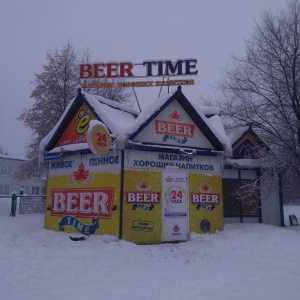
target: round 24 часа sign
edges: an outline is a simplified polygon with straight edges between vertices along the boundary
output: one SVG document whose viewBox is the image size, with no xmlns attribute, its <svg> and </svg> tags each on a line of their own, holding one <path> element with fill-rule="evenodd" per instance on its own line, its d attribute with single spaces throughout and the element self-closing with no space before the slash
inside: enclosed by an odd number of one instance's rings
<svg viewBox="0 0 300 300">
<path fill-rule="evenodd" d="M 94 154 L 98 155 L 107 154 L 111 148 L 112 147 L 112 143 L 110 134 L 108 130 L 105 125 L 101 122 L 96 120 L 92 120 L 89 125 L 88 134 L 87 140 L 90 148 Z"/>
</svg>

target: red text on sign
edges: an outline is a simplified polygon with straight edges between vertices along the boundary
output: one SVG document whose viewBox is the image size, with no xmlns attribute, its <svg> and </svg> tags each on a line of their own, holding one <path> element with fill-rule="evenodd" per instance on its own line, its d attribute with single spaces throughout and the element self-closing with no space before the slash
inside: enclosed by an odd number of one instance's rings
<svg viewBox="0 0 300 300">
<path fill-rule="evenodd" d="M 160 193 L 156 192 L 126 192 L 126 195 L 127 203 L 159 203 L 160 197 Z"/>
<path fill-rule="evenodd" d="M 110 63 L 104 64 L 106 63 L 88 64 L 80 64 L 80 73 L 79 78 L 81 79 L 96 78 L 117 78 L 132 77 L 134 76 L 132 72 L 133 64 L 129 62 L 125 62 L 121 63 Z"/>
<path fill-rule="evenodd" d="M 219 204 L 220 200 L 220 196 L 219 194 L 215 194 L 197 193 L 191 193 L 191 200 L 193 204 L 203 203 L 210 204 Z"/>
<path fill-rule="evenodd" d="M 98 132 L 97 133 L 97 143 L 99 146 L 103 146 L 106 147 L 107 141 L 106 134 L 102 134 Z"/>
<path fill-rule="evenodd" d="M 99 189 L 65 189 L 51 190 L 51 215 L 69 215 L 85 217 L 91 217 L 110 218 L 111 216 L 112 207 L 114 195 L 114 188 L 103 188 Z"/>
<path fill-rule="evenodd" d="M 155 125 L 156 133 L 159 134 L 172 134 L 177 136 L 192 137 L 194 136 L 194 127 L 196 127 L 192 124 L 187 124 L 171 122 L 159 120 L 155 120 Z"/>
</svg>

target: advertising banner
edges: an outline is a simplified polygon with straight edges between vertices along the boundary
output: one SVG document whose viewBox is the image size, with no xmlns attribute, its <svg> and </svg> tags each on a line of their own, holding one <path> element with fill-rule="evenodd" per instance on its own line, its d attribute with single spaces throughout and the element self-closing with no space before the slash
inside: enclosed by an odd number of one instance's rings
<svg viewBox="0 0 300 300">
<path fill-rule="evenodd" d="M 211 176 L 206 175 L 202 174 L 189 174 L 189 181 L 190 215 L 190 231 L 198 233 L 214 233 L 217 231 L 223 231 L 223 206 L 222 183 L 222 178 L 220 174 Z"/>
<path fill-rule="evenodd" d="M 171 153 L 161 152 L 139 151 L 129 150 L 125 152 L 125 167 L 129 169 L 152 170 L 157 170 L 161 171 L 169 167 L 177 167 L 180 171 L 185 171 L 209 174 L 220 173 L 221 171 L 221 158 L 216 156 L 206 156 L 182 154 L 177 154 Z"/>
<path fill-rule="evenodd" d="M 119 159 L 120 156 L 118 151 L 112 151 L 111 155 L 96 156 L 93 154 L 72 156 L 68 156 L 59 161 L 53 161 L 49 162 L 49 169 L 48 186 L 46 202 L 45 228 L 58 231 L 63 230 L 69 232 L 78 232 L 92 234 L 111 234 L 115 236 L 119 236 L 120 192 L 120 173 L 121 163 Z"/>
<path fill-rule="evenodd" d="M 188 240 L 189 234 L 189 218 L 188 213 L 189 209 L 189 205 L 188 201 L 189 197 L 188 192 L 188 173 L 180 171 L 172 170 L 166 170 L 162 172 L 162 189 L 163 199 L 162 203 L 163 235 L 163 242 L 174 241 L 184 241 Z"/>
<path fill-rule="evenodd" d="M 159 243 L 162 241 L 161 224 L 161 216 L 162 212 L 161 207 L 162 198 L 161 189 L 161 173 L 153 171 L 147 172 L 136 170 L 125 170 L 124 175 L 123 212 L 123 238 L 129 241 L 141 244 L 146 243 Z"/>
<path fill-rule="evenodd" d="M 82 105 L 71 121 L 68 125 L 65 131 L 57 143 L 55 147 L 61 147 L 65 145 L 68 145 L 81 143 L 85 143 L 87 142 L 86 133 L 88 129 L 90 120 L 94 120 L 96 118 L 95 117 L 85 103 L 82 104 Z"/>
</svg>

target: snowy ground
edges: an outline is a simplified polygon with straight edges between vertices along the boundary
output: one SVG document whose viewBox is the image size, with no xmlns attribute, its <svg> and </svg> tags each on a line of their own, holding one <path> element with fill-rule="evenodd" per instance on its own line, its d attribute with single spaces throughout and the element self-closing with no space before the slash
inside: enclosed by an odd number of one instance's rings
<svg viewBox="0 0 300 300">
<path fill-rule="evenodd" d="M 144 299 L 167 300 L 201 299 L 206 300 L 257 299 L 280 300 L 284 299 L 293 300 L 300 300 L 300 228 L 287 226 L 283 228 L 260 224 L 227 224 L 224 231 L 214 235 L 202 235 L 192 234 L 190 241 L 184 243 L 141 246 L 107 236 L 92 236 L 86 241 L 72 242 L 66 233 L 43 230 L 43 214 L 9 216 L 10 200 L 0 199 L 0 300 L 24 300 L 97 299 L 140 300 Z M 285 207 L 286 222 L 289 226 L 288 215 L 295 214 L 300 221 L 300 206 Z"/>
</svg>

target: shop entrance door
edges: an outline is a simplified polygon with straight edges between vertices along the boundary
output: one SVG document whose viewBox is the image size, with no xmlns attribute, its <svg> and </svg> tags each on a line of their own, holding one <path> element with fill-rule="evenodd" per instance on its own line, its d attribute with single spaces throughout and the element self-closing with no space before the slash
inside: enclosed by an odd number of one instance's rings
<svg viewBox="0 0 300 300">
<path fill-rule="evenodd" d="M 163 242 L 182 241 L 188 240 L 189 234 L 189 216 L 188 211 L 189 207 L 188 196 L 188 173 L 175 170 L 166 170 L 162 172 L 162 218 L 162 228 Z"/>
</svg>

